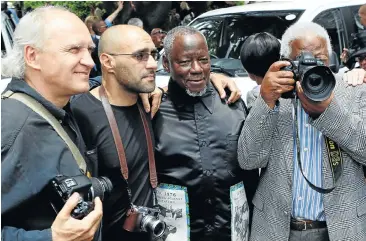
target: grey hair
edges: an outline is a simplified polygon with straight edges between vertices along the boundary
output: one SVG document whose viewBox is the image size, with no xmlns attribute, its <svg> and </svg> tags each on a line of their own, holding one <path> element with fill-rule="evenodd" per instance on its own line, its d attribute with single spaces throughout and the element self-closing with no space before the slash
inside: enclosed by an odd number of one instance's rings
<svg viewBox="0 0 366 241">
<path fill-rule="evenodd" d="M 332 54 L 332 48 L 329 35 L 328 34 L 325 28 L 324 29 L 321 25 L 311 22 L 299 22 L 301 23 L 296 23 L 290 26 L 284 33 L 281 40 L 281 45 L 280 54 L 284 57 L 289 58 L 291 54 L 292 51 L 291 46 L 291 42 L 297 39 L 301 39 L 304 38 L 309 35 L 315 35 L 326 40 L 327 48 L 329 56 L 329 58 Z"/>
<path fill-rule="evenodd" d="M 170 56 L 172 51 L 173 45 L 174 42 L 177 36 L 190 35 L 200 34 L 204 39 L 206 42 L 206 39 L 204 35 L 199 31 L 189 26 L 178 26 L 169 31 L 166 36 L 164 40 L 164 47 L 165 55 L 169 62 L 170 62 Z"/>
<path fill-rule="evenodd" d="M 45 16 L 51 9 L 69 12 L 66 8 L 61 7 L 57 6 L 47 6 L 43 7 L 37 8 L 20 19 L 20 20 L 14 32 L 13 39 L 13 46 L 11 50 L 7 53 L 5 57 L 1 59 L 1 75 L 5 77 L 12 77 L 24 79 L 25 75 L 25 68 L 26 66 L 24 56 L 24 46 L 31 46 L 40 49 L 44 46 L 44 42 L 46 38 L 45 31 L 45 26 L 48 26 L 45 23 Z"/>
<path fill-rule="evenodd" d="M 137 18 L 131 18 L 127 23 L 128 25 L 132 25 L 137 26 L 143 28 L 143 21 L 141 19 Z"/>
</svg>

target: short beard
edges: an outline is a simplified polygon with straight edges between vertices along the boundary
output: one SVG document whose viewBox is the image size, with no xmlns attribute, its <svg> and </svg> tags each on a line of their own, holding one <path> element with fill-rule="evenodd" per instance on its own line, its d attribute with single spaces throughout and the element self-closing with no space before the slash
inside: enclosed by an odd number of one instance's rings
<svg viewBox="0 0 366 241">
<path fill-rule="evenodd" d="M 205 86 L 204 89 L 198 92 L 193 92 L 188 89 L 189 88 L 186 88 L 186 92 L 189 96 L 194 97 L 198 97 L 202 96 L 206 93 L 207 89 L 207 86 Z"/>
</svg>

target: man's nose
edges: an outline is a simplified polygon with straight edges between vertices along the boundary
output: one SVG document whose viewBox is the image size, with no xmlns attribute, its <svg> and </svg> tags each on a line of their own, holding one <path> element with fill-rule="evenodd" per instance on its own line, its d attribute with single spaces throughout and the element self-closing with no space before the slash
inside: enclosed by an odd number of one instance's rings
<svg viewBox="0 0 366 241">
<path fill-rule="evenodd" d="M 84 53 L 81 60 L 80 61 L 81 64 L 86 66 L 90 68 L 90 69 L 94 67 L 95 64 L 93 60 L 89 51 L 84 51 Z"/>
<path fill-rule="evenodd" d="M 200 63 L 198 62 L 200 61 L 193 61 L 191 65 L 191 70 L 190 68 L 191 73 L 201 73 L 203 70 Z"/>
<path fill-rule="evenodd" d="M 154 71 L 157 70 L 157 61 L 150 55 L 149 54 L 149 58 L 147 62 L 146 68 L 149 69 L 153 69 Z"/>
</svg>

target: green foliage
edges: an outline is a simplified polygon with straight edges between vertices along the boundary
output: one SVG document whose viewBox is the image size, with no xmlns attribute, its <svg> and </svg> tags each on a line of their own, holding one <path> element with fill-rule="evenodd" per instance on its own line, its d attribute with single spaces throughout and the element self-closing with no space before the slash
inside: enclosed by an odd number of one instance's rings
<svg viewBox="0 0 366 241">
<path fill-rule="evenodd" d="M 25 9 L 29 7 L 35 9 L 35 8 L 47 5 L 62 6 L 68 9 L 72 12 L 76 14 L 78 16 L 83 20 L 90 14 L 90 9 L 93 8 L 97 7 L 98 5 L 102 3 L 102 1 L 24 1 L 24 7 Z"/>
<path fill-rule="evenodd" d="M 245 4 L 245 1 L 237 1 L 235 2 L 237 6 L 240 6 Z"/>
</svg>

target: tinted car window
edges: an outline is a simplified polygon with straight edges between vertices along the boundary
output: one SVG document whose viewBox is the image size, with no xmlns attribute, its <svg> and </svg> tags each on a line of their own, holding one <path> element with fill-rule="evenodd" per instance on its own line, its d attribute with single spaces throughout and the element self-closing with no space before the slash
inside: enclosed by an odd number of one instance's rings
<svg viewBox="0 0 366 241">
<path fill-rule="evenodd" d="M 331 9 L 322 12 L 318 15 L 317 15 L 313 21 L 314 22 L 319 24 L 324 27 L 327 31 L 329 36 L 330 36 L 332 46 L 334 50 L 339 57 L 343 50 L 343 48 L 346 44 L 345 31 L 344 23 L 339 9 Z"/>
<path fill-rule="evenodd" d="M 220 19 L 207 19 L 203 21 L 197 21 L 193 23 L 195 24 L 189 25 L 199 30 L 206 38 L 209 49 L 209 53 L 212 55 L 216 55 L 216 51 L 219 46 L 221 32 L 223 20 L 222 18 Z"/>
<path fill-rule="evenodd" d="M 262 32 L 268 32 L 280 39 L 285 30 L 292 24 L 297 21 L 303 12 L 300 10 L 293 10 L 289 11 L 272 11 L 268 12 L 264 11 L 225 15 L 198 19 L 191 24 L 192 27 L 196 28 L 204 33 L 207 39 L 210 50 L 210 53 L 220 58 L 239 58 L 241 45 L 247 37 L 255 33 Z"/>
</svg>

